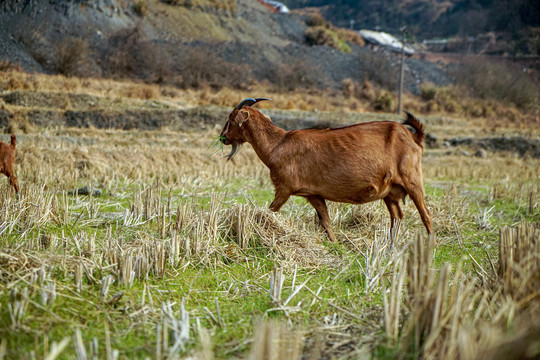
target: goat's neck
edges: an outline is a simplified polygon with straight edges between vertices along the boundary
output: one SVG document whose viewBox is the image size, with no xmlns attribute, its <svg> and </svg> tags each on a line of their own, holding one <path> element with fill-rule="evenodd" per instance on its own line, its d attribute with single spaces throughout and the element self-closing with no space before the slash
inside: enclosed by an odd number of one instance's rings
<svg viewBox="0 0 540 360">
<path fill-rule="evenodd" d="M 272 123 L 270 120 L 261 118 L 256 121 L 249 121 L 249 139 L 247 139 L 260 159 L 266 166 L 270 167 L 270 157 L 274 148 L 282 139 L 285 135 L 286 131 Z"/>
</svg>

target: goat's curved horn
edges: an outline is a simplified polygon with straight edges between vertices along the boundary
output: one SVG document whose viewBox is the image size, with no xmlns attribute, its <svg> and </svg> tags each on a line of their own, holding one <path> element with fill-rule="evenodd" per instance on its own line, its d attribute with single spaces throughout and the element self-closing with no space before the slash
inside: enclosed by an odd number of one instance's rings
<svg viewBox="0 0 540 360">
<path fill-rule="evenodd" d="M 245 98 L 240 104 L 236 106 L 236 109 L 240 109 L 244 106 L 250 106 L 256 103 L 257 102 L 266 100 L 271 101 L 271 99 L 265 98 L 254 98 L 256 99 L 250 98 Z"/>
</svg>

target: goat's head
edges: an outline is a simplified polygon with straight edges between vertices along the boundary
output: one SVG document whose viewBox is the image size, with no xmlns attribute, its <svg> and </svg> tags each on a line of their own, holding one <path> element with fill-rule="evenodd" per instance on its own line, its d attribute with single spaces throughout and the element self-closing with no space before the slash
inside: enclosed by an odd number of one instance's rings
<svg viewBox="0 0 540 360">
<path fill-rule="evenodd" d="M 241 110 L 245 106 L 251 106 L 257 102 L 271 99 L 263 98 L 247 98 L 237 105 L 230 114 L 228 119 L 220 135 L 221 142 L 226 145 L 232 145 L 232 150 L 227 156 L 227 160 L 230 160 L 239 150 L 241 146 L 246 140 L 246 127 L 244 125 L 249 119 L 250 113 L 246 110 Z"/>
</svg>

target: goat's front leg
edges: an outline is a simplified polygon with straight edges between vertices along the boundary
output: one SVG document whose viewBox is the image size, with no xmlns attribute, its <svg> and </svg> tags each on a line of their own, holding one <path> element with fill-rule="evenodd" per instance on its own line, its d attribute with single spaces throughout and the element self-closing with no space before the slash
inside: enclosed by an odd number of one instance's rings
<svg viewBox="0 0 540 360">
<path fill-rule="evenodd" d="M 276 187 L 275 192 L 275 197 L 269 208 L 271 211 L 276 212 L 284 205 L 291 195 L 292 193 L 289 191 L 281 187 Z"/>
<path fill-rule="evenodd" d="M 18 195 L 19 189 L 19 187 L 17 177 L 16 177 L 13 169 L 13 165 L 9 166 L 8 166 L 1 172 L 7 176 L 10 188 L 11 194 L 13 194 L 13 189 Z"/>
<path fill-rule="evenodd" d="M 306 198 L 310 203 L 316 210 L 321 223 L 325 230 L 331 242 L 335 242 L 336 238 L 331 226 L 331 224 L 327 208 L 324 198 L 317 196 L 307 196 Z"/>
<path fill-rule="evenodd" d="M 19 189 L 18 181 L 15 175 L 14 174 L 10 176 L 9 179 L 11 190 L 11 192 L 12 194 L 14 189 L 17 195 L 19 191 Z"/>
</svg>

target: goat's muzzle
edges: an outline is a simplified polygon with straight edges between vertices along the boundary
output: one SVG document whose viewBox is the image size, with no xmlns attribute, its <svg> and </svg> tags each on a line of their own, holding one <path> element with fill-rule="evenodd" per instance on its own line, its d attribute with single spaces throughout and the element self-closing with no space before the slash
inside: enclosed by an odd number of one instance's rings
<svg viewBox="0 0 540 360">
<path fill-rule="evenodd" d="M 220 139 L 221 143 L 225 145 L 231 145 L 231 143 L 225 136 L 221 136 Z"/>
</svg>

